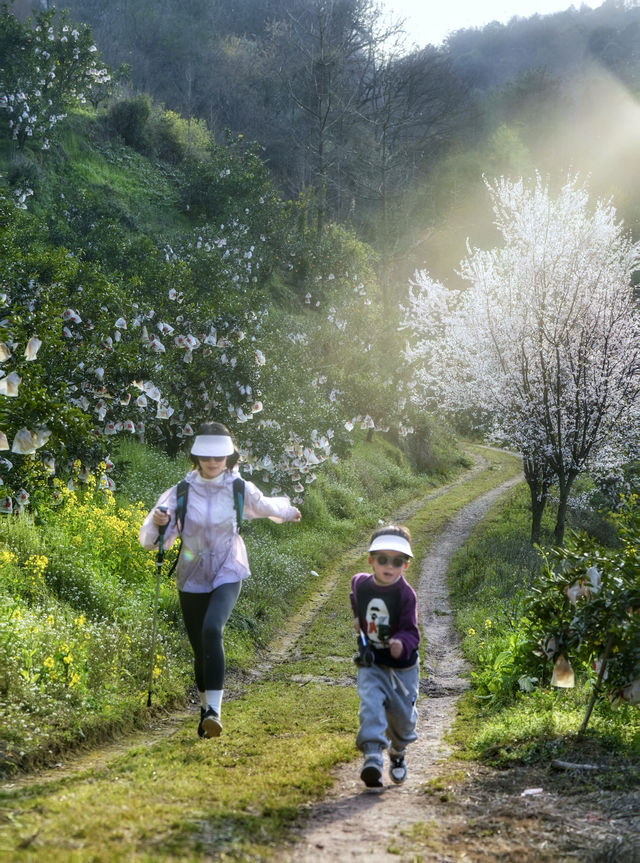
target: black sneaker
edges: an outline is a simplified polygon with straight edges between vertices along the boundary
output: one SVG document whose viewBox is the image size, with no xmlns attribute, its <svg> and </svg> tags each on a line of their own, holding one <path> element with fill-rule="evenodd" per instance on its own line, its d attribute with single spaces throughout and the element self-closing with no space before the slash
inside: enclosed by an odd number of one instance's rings
<svg viewBox="0 0 640 863">
<path fill-rule="evenodd" d="M 206 710 L 203 706 L 200 709 L 200 719 L 197 730 L 198 736 L 202 738 L 206 735 L 203 727 L 203 720 L 206 714 Z"/>
<path fill-rule="evenodd" d="M 407 776 L 407 772 L 404 755 L 392 756 L 390 758 L 389 772 L 391 780 L 396 784 L 400 784 L 404 782 Z"/>
<path fill-rule="evenodd" d="M 377 758 L 373 757 L 366 757 L 360 776 L 362 780 L 368 788 L 379 788 L 383 787 L 382 778 L 382 767 Z"/>
<path fill-rule="evenodd" d="M 222 730 L 222 725 L 218 713 L 213 708 L 209 707 L 204 714 L 201 720 L 201 724 L 205 738 L 209 738 L 218 737 Z"/>
</svg>

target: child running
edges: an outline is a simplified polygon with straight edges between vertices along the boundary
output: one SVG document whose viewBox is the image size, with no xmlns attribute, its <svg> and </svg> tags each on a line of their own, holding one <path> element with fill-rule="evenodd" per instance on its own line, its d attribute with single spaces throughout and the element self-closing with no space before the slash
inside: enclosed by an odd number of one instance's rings
<svg viewBox="0 0 640 863">
<path fill-rule="evenodd" d="M 367 788 L 383 788 L 383 750 L 389 748 L 389 774 L 393 783 L 400 784 L 406 779 L 405 751 L 408 744 L 416 740 L 417 700 L 419 672 L 418 649 L 420 638 L 417 622 L 417 596 L 403 576 L 412 557 L 410 532 L 403 526 L 392 525 L 379 529 L 372 535 L 369 547 L 369 561 L 374 573 L 359 573 L 352 577 L 350 598 L 359 645 L 357 683 L 360 700 L 359 723 L 356 745 L 363 754 L 364 762 L 360 776 Z"/>
</svg>

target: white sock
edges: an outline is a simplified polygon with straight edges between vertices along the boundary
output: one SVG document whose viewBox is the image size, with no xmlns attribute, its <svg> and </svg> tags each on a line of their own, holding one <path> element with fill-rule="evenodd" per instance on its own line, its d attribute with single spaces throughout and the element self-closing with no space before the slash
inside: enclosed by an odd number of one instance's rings
<svg viewBox="0 0 640 863">
<path fill-rule="evenodd" d="M 206 711 L 207 705 L 206 693 L 204 692 L 199 691 L 199 696 L 202 708 L 203 707 Z"/>
<path fill-rule="evenodd" d="M 219 717 L 221 714 L 221 706 L 223 694 L 223 690 L 206 690 L 206 706 L 214 709 Z"/>
</svg>

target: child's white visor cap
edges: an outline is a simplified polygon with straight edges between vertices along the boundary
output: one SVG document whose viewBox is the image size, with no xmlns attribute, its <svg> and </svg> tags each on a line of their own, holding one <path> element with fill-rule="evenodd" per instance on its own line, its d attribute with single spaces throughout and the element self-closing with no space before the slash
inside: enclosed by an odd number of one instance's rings
<svg viewBox="0 0 640 863">
<path fill-rule="evenodd" d="M 371 543 L 368 550 L 370 554 L 377 551 L 396 551 L 409 557 L 412 558 L 413 556 L 408 540 L 401 536 L 390 534 L 383 534 L 376 537 Z"/>
<path fill-rule="evenodd" d="M 194 440 L 191 450 L 191 455 L 195 456 L 210 457 L 222 457 L 232 455 L 235 451 L 234 445 L 231 437 L 224 435 L 197 435 Z"/>
</svg>

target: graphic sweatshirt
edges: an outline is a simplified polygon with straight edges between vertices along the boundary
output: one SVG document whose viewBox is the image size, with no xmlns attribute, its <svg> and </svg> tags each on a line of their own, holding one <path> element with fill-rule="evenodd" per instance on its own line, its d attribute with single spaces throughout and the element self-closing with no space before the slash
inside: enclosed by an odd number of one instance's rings
<svg viewBox="0 0 640 863">
<path fill-rule="evenodd" d="M 417 662 L 420 637 L 417 622 L 417 598 L 413 589 L 402 576 L 393 585 L 383 586 L 377 585 L 372 574 L 360 573 L 352 577 L 350 599 L 354 616 L 358 618 L 360 627 L 375 655 L 376 664 L 392 667 L 403 668 L 412 666 Z M 403 650 L 399 659 L 394 659 L 391 655 L 388 644 L 390 638 L 395 638 L 403 642 Z"/>
</svg>

